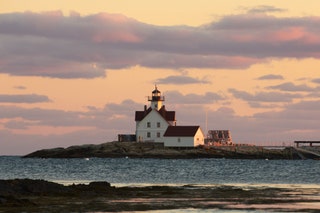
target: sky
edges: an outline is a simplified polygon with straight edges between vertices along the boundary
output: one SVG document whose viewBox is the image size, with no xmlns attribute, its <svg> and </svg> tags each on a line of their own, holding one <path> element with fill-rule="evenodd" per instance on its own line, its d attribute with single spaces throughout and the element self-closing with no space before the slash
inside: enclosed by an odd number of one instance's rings
<svg viewBox="0 0 320 213">
<path fill-rule="evenodd" d="M 307 5 L 303 0 L 284 1 L 274 0 L 224 0 L 170 1 L 126 0 L 108 1 L 94 0 L 86 1 L 0 0 L 0 155 L 23 155 L 41 149 L 87 144 L 97 144 L 117 140 L 117 134 L 135 134 L 134 114 L 148 104 L 147 98 L 156 85 L 165 97 L 166 109 L 176 111 L 177 125 L 200 125 L 203 131 L 212 130 L 230 130 L 234 142 L 261 145 L 290 145 L 296 140 L 320 140 L 320 9 L 318 0 L 309 0 Z"/>
</svg>

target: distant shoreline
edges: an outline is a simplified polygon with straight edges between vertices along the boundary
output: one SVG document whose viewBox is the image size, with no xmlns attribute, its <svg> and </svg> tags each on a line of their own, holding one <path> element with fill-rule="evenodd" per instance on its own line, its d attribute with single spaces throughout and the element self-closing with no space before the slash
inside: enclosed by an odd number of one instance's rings
<svg viewBox="0 0 320 213">
<path fill-rule="evenodd" d="M 91 144 L 87 145 L 73 146 L 66 148 L 56 148 L 39 150 L 23 156 L 26 158 L 88 158 L 92 157 L 109 158 L 123 158 L 127 157 L 134 158 L 150 158 L 173 159 L 184 159 L 207 158 L 217 158 L 240 159 L 267 159 L 271 160 L 276 159 L 285 159 L 289 160 L 306 159 L 314 159 L 318 158 L 310 153 L 303 153 L 295 148 L 293 147 L 287 147 L 283 149 L 270 149 L 257 146 L 244 145 L 230 146 L 214 146 L 208 147 L 204 146 L 192 148 L 170 148 L 161 146 L 160 143 L 148 142 L 108 142 L 96 145 Z"/>
</svg>

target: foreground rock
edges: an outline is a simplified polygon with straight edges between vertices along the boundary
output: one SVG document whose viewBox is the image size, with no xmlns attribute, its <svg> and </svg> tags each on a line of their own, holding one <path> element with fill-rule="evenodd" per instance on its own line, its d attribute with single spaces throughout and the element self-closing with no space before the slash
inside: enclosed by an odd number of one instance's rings
<svg viewBox="0 0 320 213">
<path fill-rule="evenodd" d="M 166 209 L 185 209 L 189 208 L 202 209 L 211 209 L 215 210 L 219 209 L 230 210 L 268 210 L 288 212 L 319 212 L 320 208 L 320 188 L 311 189 L 295 188 L 245 187 L 247 188 L 220 185 L 214 186 L 197 186 L 193 185 L 177 186 L 158 186 L 136 187 L 112 187 L 108 182 L 93 182 L 87 185 L 82 184 L 66 186 L 42 180 L 18 179 L 13 180 L 0 180 L 0 212 L 109 212 L 132 211 L 142 211 Z"/>
<path fill-rule="evenodd" d="M 120 157 L 143 158 L 225 158 L 248 159 L 299 159 L 299 156 L 290 149 L 278 150 L 270 150 L 254 146 L 224 146 L 188 148 L 188 149 L 169 148 L 163 147 L 163 143 L 158 143 L 124 142 L 110 142 L 102 144 L 94 145 L 73 146 L 66 148 L 61 148 L 47 149 L 36 151 L 23 157 L 53 158 L 85 158 L 90 157 L 113 158 Z"/>
</svg>

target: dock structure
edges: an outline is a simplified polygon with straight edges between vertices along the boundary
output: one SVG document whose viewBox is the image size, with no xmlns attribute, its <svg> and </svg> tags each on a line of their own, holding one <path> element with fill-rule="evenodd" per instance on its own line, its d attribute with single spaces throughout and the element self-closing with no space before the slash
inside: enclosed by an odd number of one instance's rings
<svg viewBox="0 0 320 213">
<path fill-rule="evenodd" d="M 313 144 L 319 144 L 320 146 L 320 141 L 294 141 L 294 142 L 296 145 L 296 147 L 299 147 L 300 144 L 309 144 L 309 146 L 313 146 Z"/>
</svg>

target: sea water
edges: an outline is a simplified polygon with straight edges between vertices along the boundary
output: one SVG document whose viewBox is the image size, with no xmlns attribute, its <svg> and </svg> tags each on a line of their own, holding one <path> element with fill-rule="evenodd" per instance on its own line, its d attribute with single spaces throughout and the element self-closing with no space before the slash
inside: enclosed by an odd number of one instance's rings
<svg viewBox="0 0 320 213">
<path fill-rule="evenodd" d="M 108 181 L 114 186 L 134 186 L 157 185 L 173 185 L 173 186 L 190 184 L 210 187 L 214 185 L 231 185 L 241 187 L 286 187 L 320 188 L 320 161 L 310 160 L 247 160 L 225 159 L 142 159 L 120 158 L 48 159 L 36 158 L 22 158 L 18 156 L 0 156 L 0 179 L 28 178 L 33 179 L 42 179 L 67 185 L 75 183 L 88 183 L 92 181 Z M 249 213 L 266 212 L 266 209 L 260 210 L 248 210 L 194 209 L 155 210 L 148 212 L 157 213 L 161 213 L 165 212 L 174 213 L 207 213 L 211 212 L 224 213 L 228 212 L 235 213 Z"/>
<path fill-rule="evenodd" d="M 143 159 L 121 158 L 100 158 L 54 159 L 32 158 L 22 158 L 18 156 L 0 156 L 0 179 L 28 178 L 33 179 L 42 179 L 56 182 L 64 184 L 81 183 L 88 183 L 92 181 L 106 181 L 116 186 L 127 185 L 180 185 L 191 184 L 204 185 L 225 184 L 238 185 L 236 184 L 265 185 L 270 186 L 270 184 L 285 185 L 306 185 L 315 186 L 320 185 L 320 161 L 312 160 L 249 160 L 227 159 Z"/>
</svg>

